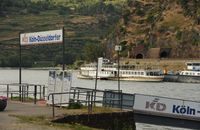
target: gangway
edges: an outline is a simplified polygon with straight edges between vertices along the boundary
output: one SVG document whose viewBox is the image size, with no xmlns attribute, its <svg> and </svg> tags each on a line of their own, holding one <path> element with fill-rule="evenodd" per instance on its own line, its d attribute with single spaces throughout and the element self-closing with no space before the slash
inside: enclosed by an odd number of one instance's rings
<svg viewBox="0 0 200 130">
<path fill-rule="evenodd" d="M 134 94 L 134 107 L 133 105 L 134 116 L 135 122 L 151 124 L 168 126 L 184 128 L 195 129 L 200 129 L 200 102 L 198 102 L 187 100 L 178 99 L 165 97 L 155 96 L 150 95 Z"/>
<path fill-rule="evenodd" d="M 76 87 L 72 87 L 71 92 L 66 94 L 72 95 L 69 97 L 74 101 L 84 102 L 88 102 L 88 106 L 90 104 L 96 103 L 100 104 L 105 107 L 109 107 L 118 108 L 125 110 L 129 112 L 132 111 L 134 116 L 134 121 L 136 121 L 132 123 L 144 123 L 164 126 L 168 126 L 184 128 L 195 129 L 199 130 L 200 128 L 200 102 L 165 97 L 149 95 L 124 93 L 116 91 L 108 90 L 95 90 L 86 88 Z M 88 98 L 88 96 L 91 97 L 94 95 L 95 92 L 97 96 L 96 98 L 96 102 L 91 99 L 93 98 Z"/>
</svg>

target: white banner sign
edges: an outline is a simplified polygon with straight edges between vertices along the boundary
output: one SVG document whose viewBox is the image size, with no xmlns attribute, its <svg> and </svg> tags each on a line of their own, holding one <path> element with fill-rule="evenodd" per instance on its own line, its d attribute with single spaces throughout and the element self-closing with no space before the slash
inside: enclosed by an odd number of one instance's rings
<svg viewBox="0 0 200 130">
<path fill-rule="evenodd" d="M 63 41 L 63 31 L 61 28 L 60 30 L 56 30 L 46 31 L 40 32 L 28 33 L 24 33 L 20 34 L 20 41 L 21 43 L 19 44 L 24 45 L 33 45 L 42 44 L 57 43 L 62 43 Z"/>
<path fill-rule="evenodd" d="M 53 70 L 49 71 L 48 90 L 47 89 L 48 95 L 51 93 L 63 93 L 70 92 L 71 82 L 71 77 L 72 77 L 71 73 L 67 71 L 57 70 Z M 58 94 L 60 95 L 55 95 L 54 98 L 54 103 L 61 106 L 67 106 L 69 105 L 65 103 L 69 103 L 69 94 Z M 47 100 L 47 104 L 52 104 L 52 99 L 51 96 L 49 100 Z M 66 104 L 61 104 L 64 103 Z"/>
<path fill-rule="evenodd" d="M 152 112 L 164 114 L 178 115 L 181 116 L 198 117 L 200 117 L 200 103 L 198 102 L 187 101 L 175 99 L 167 98 L 152 96 L 142 95 L 136 94 L 135 97 L 134 106 L 134 110 L 139 111 L 148 112 Z"/>
</svg>

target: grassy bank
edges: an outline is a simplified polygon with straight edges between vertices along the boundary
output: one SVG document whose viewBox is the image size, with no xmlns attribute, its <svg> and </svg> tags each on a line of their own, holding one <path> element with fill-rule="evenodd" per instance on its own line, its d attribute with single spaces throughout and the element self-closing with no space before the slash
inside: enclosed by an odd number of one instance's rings
<svg viewBox="0 0 200 130">
<path fill-rule="evenodd" d="M 17 118 L 18 118 L 20 123 L 24 124 L 28 124 L 35 125 L 37 127 L 46 129 L 55 130 L 53 129 L 60 130 L 93 130 L 98 130 L 98 129 L 85 126 L 75 123 L 74 124 L 60 123 L 54 123 L 52 122 L 52 118 L 47 117 L 42 115 L 40 116 L 33 116 L 15 115 L 10 115 Z M 87 107 L 83 107 L 80 109 L 70 109 L 62 108 L 66 116 L 67 115 L 74 115 L 87 114 L 88 112 Z M 100 107 L 96 107 L 93 109 L 93 113 L 106 113 L 119 112 L 119 110 L 117 109 L 106 108 Z M 58 116 L 57 118 L 59 118 Z"/>
</svg>

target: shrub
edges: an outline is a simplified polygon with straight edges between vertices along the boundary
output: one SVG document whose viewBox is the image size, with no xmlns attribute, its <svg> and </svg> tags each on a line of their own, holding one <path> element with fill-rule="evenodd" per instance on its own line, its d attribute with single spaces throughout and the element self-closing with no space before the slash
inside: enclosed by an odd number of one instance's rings
<svg viewBox="0 0 200 130">
<path fill-rule="evenodd" d="M 79 109 L 83 107 L 83 106 L 80 102 L 76 102 L 70 101 L 69 106 L 66 108 L 71 109 Z"/>
</svg>

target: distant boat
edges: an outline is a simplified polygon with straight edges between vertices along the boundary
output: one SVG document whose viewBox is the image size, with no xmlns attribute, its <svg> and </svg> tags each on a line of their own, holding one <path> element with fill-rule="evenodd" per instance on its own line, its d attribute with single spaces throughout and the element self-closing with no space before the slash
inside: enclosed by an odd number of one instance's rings
<svg viewBox="0 0 200 130">
<path fill-rule="evenodd" d="M 196 83 L 200 83 L 200 62 L 188 62 L 186 63 L 187 67 L 187 70 L 181 71 L 179 76 L 178 77 L 178 82 L 183 82 Z"/>
<path fill-rule="evenodd" d="M 112 63 L 107 59 L 99 58 L 98 61 L 98 67 L 97 69 L 97 64 L 91 63 L 92 64 L 87 64 L 83 66 L 80 68 L 80 72 L 78 76 L 78 78 L 87 79 L 95 79 L 96 77 L 97 76 L 98 79 L 111 80 L 118 80 L 118 65 L 114 63 Z M 142 81 L 146 82 L 147 81 L 158 82 L 163 81 L 164 76 L 162 75 L 161 70 L 157 69 L 135 69 L 135 66 L 133 65 L 120 65 L 119 70 L 119 78 L 120 80 L 129 81 Z M 96 72 L 98 72 L 98 74 L 96 75 Z"/>
<path fill-rule="evenodd" d="M 200 62 L 188 62 L 186 63 L 187 69 L 188 70 L 184 70 L 182 71 L 177 75 L 167 75 L 165 76 L 164 81 L 175 82 L 193 83 L 200 83 Z"/>
</svg>

